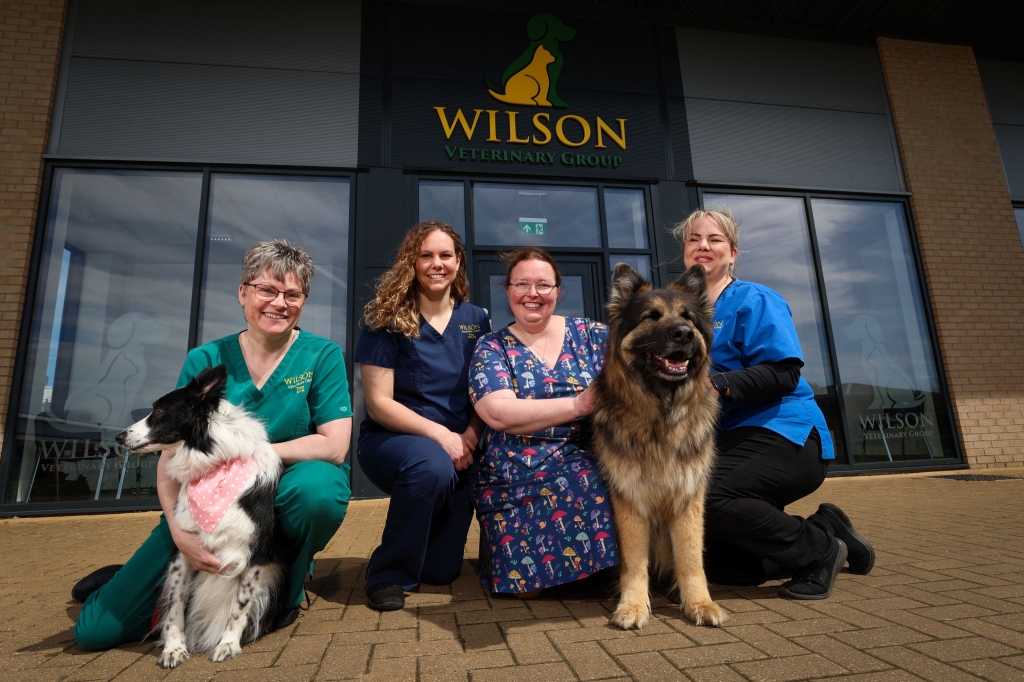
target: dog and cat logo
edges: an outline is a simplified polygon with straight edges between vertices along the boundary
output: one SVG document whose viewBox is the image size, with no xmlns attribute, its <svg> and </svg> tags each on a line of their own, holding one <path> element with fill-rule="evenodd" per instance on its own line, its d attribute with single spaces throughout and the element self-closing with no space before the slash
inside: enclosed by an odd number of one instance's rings
<svg viewBox="0 0 1024 682">
<path fill-rule="evenodd" d="M 499 101 L 514 105 L 567 108 L 568 104 L 558 95 L 557 84 L 564 62 L 559 46 L 561 42 L 571 41 L 576 36 L 576 29 L 565 25 L 558 17 L 544 13 L 533 16 L 527 24 L 526 32 L 531 41 L 523 54 L 509 65 L 502 78 L 503 94 L 486 78 L 489 94 Z"/>
<path fill-rule="evenodd" d="M 561 45 L 574 39 L 578 31 L 551 14 L 541 12 L 527 20 L 526 31 L 529 42 L 522 54 L 505 69 L 500 86 L 494 85 L 489 78 L 483 79 L 490 97 L 507 105 L 538 108 L 537 112 L 476 108 L 465 110 L 461 107 L 433 106 L 446 140 L 454 143 L 453 137 L 460 128 L 467 144 L 446 144 L 443 149 L 450 161 L 550 165 L 558 161 L 564 166 L 616 169 L 624 160 L 613 147 L 626 151 L 626 117 L 585 116 L 570 112 L 549 113 L 543 109 L 566 109 L 570 106 L 558 93 L 559 79 L 564 67 Z M 522 228 L 533 234 L 544 234 L 547 226 L 531 224 Z M 571 151 L 551 151 L 546 145 L 556 141 Z M 485 146 L 475 146 L 473 135 L 483 132 Z M 592 153 L 586 153 L 580 148 L 592 144 Z"/>
</svg>

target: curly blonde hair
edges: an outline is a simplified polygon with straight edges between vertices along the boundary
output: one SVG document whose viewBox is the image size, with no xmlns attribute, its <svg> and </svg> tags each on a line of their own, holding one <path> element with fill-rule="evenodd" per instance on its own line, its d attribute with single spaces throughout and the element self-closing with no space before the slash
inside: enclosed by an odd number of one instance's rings
<svg viewBox="0 0 1024 682">
<path fill-rule="evenodd" d="M 372 331 L 384 329 L 400 333 L 407 338 L 419 338 L 419 293 L 415 269 L 415 263 L 424 240 L 433 232 L 440 231 L 451 238 L 460 265 L 450 291 L 451 298 L 455 301 L 465 302 L 469 300 L 469 287 L 466 269 L 466 252 L 459 235 L 446 223 L 435 221 L 426 221 L 416 225 L 408 231 L 399 248 L 394 264 L 378 281 L 374 299 L 366 304 L 364 311 L 366 327 Z"/>
</svg>

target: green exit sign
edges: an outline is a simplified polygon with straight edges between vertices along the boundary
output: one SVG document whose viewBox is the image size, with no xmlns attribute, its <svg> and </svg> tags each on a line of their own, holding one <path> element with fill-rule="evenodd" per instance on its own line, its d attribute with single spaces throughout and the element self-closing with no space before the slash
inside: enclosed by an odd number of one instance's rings
<svg viewBox="0 0 1024 682">
<path fill-rule="evenodd" d="M 541 235 L 546 235 L 547 218 L 530 218 L 520 217 L 519 220 L 522 234 Z"/>
</svg>

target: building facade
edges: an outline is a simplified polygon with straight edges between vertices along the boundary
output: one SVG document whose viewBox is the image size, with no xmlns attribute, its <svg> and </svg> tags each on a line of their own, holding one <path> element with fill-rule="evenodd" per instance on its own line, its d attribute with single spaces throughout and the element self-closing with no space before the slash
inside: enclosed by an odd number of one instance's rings
<svg viewBox="0 0 1024 682">
<path fill-rule="evenodd" d="M 508 323 L 498 254 L 519 245 L 538 244 L 554 254 L 566 277 L 560 313 L 601 318 L 614 263 L 627 261 L 656 284 L 667 284 L 684 269 L 669 229 L 696 207 L 728 207 L 741 221 L 737 276 L 773 287 L 789 301 L 804 351 L 804 369 L 838 448 L 833 473 L 1024 466 L 1024 340 L 1024 59 L 1013 37 L 1024 16 L 1016 6 L 961 22 L 953 10 L 927 22 L 913 8 L 876 17 L 869 3 L 852 3 L 858 11 L 811 14 L 780 8 L 767 20 L 763 2 L 726 8 L 610 6 L 594 2 L 509 3 L 400 1 L 143 3 L 125 0 L 7 3 L 0 52 L 4 191 L 0 196 L 3 300 L 0 304 L 0 413 L 5 416 L 0 464 L 0 515 L 155 508 L 155 456 L 124 452 L 112 436 L 147 413 L 150 402 L 173 386 L 187 349 L 243 328 L 235 296 L 242 254 L 257 239 L 288 238 L 311 252 L 317 268 L 301 326 L 352 351 L 363 306 L 408 227 L 424 219 L 444 220 L 465 237 L 473 301 L 489 310 L 495 327 Z M 354 495 L 379 495 L 353 463 Z M 349 362 L 357 420 L 362 411 L 358 369 Z"/>
</svg>

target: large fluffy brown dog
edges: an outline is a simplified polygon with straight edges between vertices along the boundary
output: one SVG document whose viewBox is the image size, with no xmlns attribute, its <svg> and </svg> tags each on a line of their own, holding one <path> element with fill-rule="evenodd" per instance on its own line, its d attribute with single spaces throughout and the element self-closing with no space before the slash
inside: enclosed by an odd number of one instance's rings
<svg viewBox="0 0 1024 682">
<path fill-rule="evenodd" d="M 666 289 L 655 290 L 630 267 L 620 263 L 615 270 L 608 307 L 610 334 L 604 370 L 595 382 L 597 393 L 594 413 L 595 451 L 611 497 L 621 562 L 621 600 L 610 620 L 624 629 L 642 628 L 650 618 L 649 568 L 665 573 L 673 568 L 685 616 L 697 624 L 718 626 L 726 619 L 723 610 L 710 599 L 702 563 L 704 496 L 714 457 L 713 433 L 719 404 L 708 388 L 712 333 L 712 313 L 703 266 L 696 264 Z"/>
</svg>

